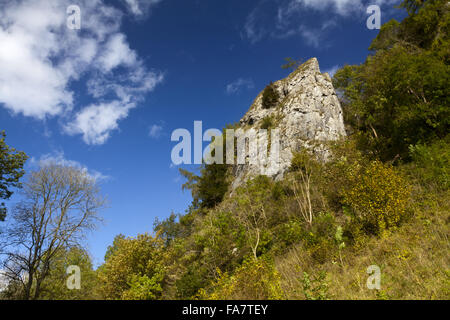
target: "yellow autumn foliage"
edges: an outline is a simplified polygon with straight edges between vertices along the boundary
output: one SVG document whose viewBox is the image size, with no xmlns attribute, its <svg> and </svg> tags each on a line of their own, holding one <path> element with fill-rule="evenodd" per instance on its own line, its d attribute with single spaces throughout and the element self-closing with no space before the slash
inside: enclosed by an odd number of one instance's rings
<svg viewBox="0 0 450 320">
<path fill-rule="evenodd" d="M 348 172 L 348 185 L 342 187 L 343 205 L 350 207 L 354 218 L 358 221 L 362 223 L 367 230 L 376 234 L 380 234 L 388 229 L 395 228 L 406 213 L 409 199 L 410 199 L 410 188 L 406 180 L 401 177 L 392 166 L 383 163 L 378 161 L 374 161 L 365 166 L 355 166 Z"/>
<path fill-rule="evenodd" d="M 98 278 L 101 284 L 100 291 L 104 299 L 143 300 L 152 300 L 157 299 L 161 296 L 162 288 L 162 284 L 165 274 L 165 268 L 164 263 L 165 253 L 162 239 L 157 234 L 155 238 L 147 234 L 140 234 L 134 238 L 126 238 L 122 236 L 116 237 L 113 246 L 109 248 L 104 265 L 100 266 Z"/>
<path fill-rule="evenodd" d="M 199 291 L 199 299 L 210 300 L 279 300 L 285 298 L 280 283 L 281 278 L 279 274 L 272 263 L 262 258 L 256 259 L 252 258 L 247 260 L 235 271 L 233 275 L 222 273 L 218 269 L 218 277 L 213 283 L 211 293 L 203 289 Z"/>
</svg>

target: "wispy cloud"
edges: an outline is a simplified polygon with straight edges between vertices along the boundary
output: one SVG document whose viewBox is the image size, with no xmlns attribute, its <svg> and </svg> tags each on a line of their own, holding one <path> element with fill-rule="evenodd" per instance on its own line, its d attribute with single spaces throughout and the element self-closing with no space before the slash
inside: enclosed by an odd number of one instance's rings
<svg viewBox="0 0 450 320">
<path fill-rule="evenodd" d="M 336 66 L 332 66 L 331 68 L 324 70 L 324 72 L 329 74 L 332 77 L 336 74 L 337 70 L 341 67 L 338 65 L 334 65 Z"/>
<path fill-rule="evenodd" d="M 402 0 L 319 0 L 321 1 L 313 0 L 290 0 L 286 6 L 279 6 L 282 14 L 281 17 L 290 15 L 291 14 L 298 14 L 300 11 L 310 9 L 318 11 L 325 11 L 328 13 L 333 13 L 343 17 L 347 17 L 356 14 L 361 16 L 365 14 L 366 9 L 369 5 L 376 4 L 381 6 L 384 5 L 390 5 L 399 4 Z"/>
<path fill-rule="evenodd" d="M 122 0 L 127 6 L 129 11 L 136 16 L 142 16 L 147 14 L 151 8 L 162 1 L 163 0 Z"/>
<path fill-rule="evenodd" d="M 72 30 L 67 27 L 67 7 L 73 4 L 71 0 L 50 1 L 44 0 L 1 1 L 0 11 L 0 103 L 13 113 L 44 120 L 51 117 L 60 117 L 63 124 L 63 131 L 71 135 L 81 134 L 86 144 L 103 144 L 108 140 L 112 131 L 117 129 L 119 121 L 127 117 L 130 110 L 134 107 L 165 78 L 161 72 L 148 70 L 136 51 L 131 48 L 126 36 L 121 30 L 122 12 L 102 0 L 80 0 L 76 2 L 81 8 L 81 30 Z M 91 102 L 87 107 L 80 104 L 71 86 L 82 78 L 88 85 L 87 93 L 91 95 Z M 143 12 L 159 1 L 125 0 L 136 13 Z"/>
<path fill-rule="evenodd" d="M 294 36 L 300 36 L 305 40 L 307 44 L 313 47 L 317 47 L 326 46 L 325 42 L 328 35 L 333 28 L 336 27 L 340 19 L 364 19 L 366 16 L 366 8 L 372 4 L 377 4 L 381 6 L 392 6 L 401 2 L 401 0 L 291 0 L 287 1 L 267 0 L 261 0 L 258 4 L 249 14 L 245 22 L 241 33 L 241 37 L 246 39 L 253 44 L 268 37 L 279 38 L 286 38 Z M 311 19 L 311 14 L 318 15 L 319 19 Z"/>
<path fill-rule="evenodd" d="M 239 78 L 226 86 L 226 92 L 231 95 L 231 94 L 235 94 L 239 93 L 242 89 L 246 88 L 247 89 L 252 89 L 255 87 L 254 83 L 252 79 L 249 79 Z"/>
<path fill-rule="evenodd" d="M 154 124 L 150 126 L 149 131 L 149 137 L 156 139 L 160 138 L 163 132 L 164 124 L 162 121 L 160 124 Z"/>
<path fill-rule="evenodd" d="M 292 13 L 295 13 L 303 9 L 312 9 L 316 10 L 321 11 L 327 10 L 342 16 L 348 16 L 351 12 L 360 11 L 363 5 L 363 0 L 319 0 L 321 1 L 313 0 L 291 0 L 287 6 L 283 7 L 284 14 L 288 15 Z"/>
<path fill-rule="evenodd" d="M 129 110 L 137 106 L 133 103 L 129 103 L 127 104 L 117 100 L 107 103 L 94 104 L 84 108 L 75 115 L 75 119 L 73 120 L 65 126 L 65 130 L 69 135 L 81 134 L 85 143 L 92 145 L 100 145 L 105 143 L 109 138 L 112 131 L 118 129 L 118 122 L 128 116 Z"/>
<path fill-rule="evenodd" d="M 30 159 L 29 165 L 33 168 L 52 164 L 64 166 L 73 167 L 80 169 L 98 182 L 106 181 L 112 178 L 106 175 L 105 175 L 100 172 L 95 170 L 91 170 L 86 166 L 77 161 L 69 160 L 65 158 L 64 152 L 60 151 L 55 151 L 55 152 L 47 154 L 42 155 L 39 159 L 34 158 L 34 157 Z"/>
</svg>

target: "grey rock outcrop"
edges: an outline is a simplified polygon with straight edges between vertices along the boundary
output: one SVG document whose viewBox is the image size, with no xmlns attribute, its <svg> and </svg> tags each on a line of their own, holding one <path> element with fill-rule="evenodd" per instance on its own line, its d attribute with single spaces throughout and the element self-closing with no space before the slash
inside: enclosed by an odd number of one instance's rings
<svg viewBox="0 0 450 320">
<path fill-rule="evenodd" d="M 264 120 L 270 116 L 273 127 L 279 129 L 279 163 L 275 166 L 270 161 L 254 165 L 247 164 L 234 166 L 233 173 L 235 177 L 233 184 L 234 189 L 250 178 L 262 173 L 272 177 L 277 180 L 281 179 L 290 166 L 294 152 L 306 148 L 325 161 L 329 156 L 329 151 L 324 142 L 335 141 L 346 135 L 343 119 L 342 109 L 332 83 L 330 76 L 326 73 L 321 73 L 317 59 L 313 57 L 286 78 L 278 81 L 273 84 L 280 97 L 277 106 L 268 109 L 263 107 L 263 92 L 260 93 L 248 111 L 240 121 L 242 130 L 254 129 L 258 132 Z M 259 139 L 261 133 L 257 133 Z M 262 148 L 258 144 L 258 149 Z"/>
</svg>

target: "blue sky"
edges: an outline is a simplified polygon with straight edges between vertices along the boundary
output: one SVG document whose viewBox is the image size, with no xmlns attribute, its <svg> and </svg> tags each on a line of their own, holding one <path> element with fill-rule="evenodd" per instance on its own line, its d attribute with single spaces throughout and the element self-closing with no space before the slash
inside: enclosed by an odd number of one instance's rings
<svg viewBox="0 0 450 320">
<path fill-rule="evenodd" d="M 171 150 L 176 143 L 170 141 L 171 132 L 179 127 L 193 131 L 194 120 L 202 120 L 204 129 L 221 127 L 240 120 L 256 96 L 268 83 L 285 77 L 289 72 L 280 68 L 285 57 L 307 59 L 317 56 L 322 71 L 332 72 L 341 65 L 362 63 L 368 53 L 367 47 L 379 31 L 366 28 L 367 8 L 370 4 L 380 4 L 383 23 L 394 17 L 401 18 L 404 13 L 392 7 L 400 1 L 390 0 L 268 0 L 254 1 L 230 0 L 226 1 L 206 0 L 25 0 L 21 1 L 0 1 L 0 128 L 7 132 L 7 143 L 27 153 L 31 157 L 26 167 L 31 170 L 39 161 L 54 160 L 84 167 L 100 181 L 103 192 L 109 199 L 109 206 L 101 212 L 105 222 L 98 230 L 89 235 L 87 245 L 96 265 L 101 263 L 107 247 L 119 233 L 129 236 L 152 231 L 154 218 L 165 219 L 171 212 L 184 213 L 191 199 L 190 194 L 181 192 L 182 180 L 176 167 L 171 165 Z M 66 7 L 77 4 L 81 10 L 81 30 L 68 29 Z M 9 205 L 18 199 L 13 197 Z"/>
</svg>

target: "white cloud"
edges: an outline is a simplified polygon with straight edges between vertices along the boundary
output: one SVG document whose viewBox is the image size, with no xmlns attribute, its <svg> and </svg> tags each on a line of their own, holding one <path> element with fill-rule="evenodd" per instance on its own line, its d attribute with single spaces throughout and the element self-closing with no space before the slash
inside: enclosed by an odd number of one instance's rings
<svg viewBox="0 0 450 320">
<path fill-rule="evenodd" d="M 114 73 L 106 74 L 102 74 L 88 80 L 87 87 L 88 92 L 95 98 L 100 98 L 112 93 L 124 102 L 128 102 L 132 100 L 139 100 L 145 93 L 153 90 L 157 85 L 163 81 L 164 77 L 162 73 L 151 71 L 147 71 L 145 67 L 140 64 L 136 64 L 133 69 L 123 73 L 117 77 Z"/>
<path fill-rule="evenodd" d="M 107 72 L 109 72 L 115 68 L 121 65 L 128 66 L 133 66 L 136 62 L 137 59 L 136 54 L 133 50 L 131 50 L 127 42 L 124 34 L 119 33 L 112 35 L 108 41 L 105 45 L 105 49 L 97 61 L 101 64 L 101 68 Z"/>
<path fill-rule="evenodd" d="M 305 9 L 313 9 L 319 11 L 327 11 L 331 13 L 337 14 L 341 16 L 347 16 L 354 13 L 365 13 L 366 8 L 370 5 L 375 4 L 380 5 L 390 5 L 397 4 L 401 2 L 400 0 L 319 0 L 291 0 L 284 9 L 289 15 L 289 12 L 294 12 Z"/>
<path fill-rule="evenodd" d="M 305 28 L 302 28 L 300 31 L 301 34 L 304 39 L 308 45 L 309 45 L 316 48 L 319 47 L 320 43 L 321 33 L 314 30 L 310 30 Z"/>
<path fill-rule="evenodd" d="M 296 35 L 300 35 L 306 42 L 309 46 L 318 47 L 323 45 L 323 41 L 328 32 L 337 25 L 338 19 L 362 19 L 366 18 L 366 8 L 373 3 L 382 6 L 392 6 L 401 2 L 401 0 L 293 0 L 285 1 L 261 0 L 257 6 L 251 11 L 247 18 L 243 28 L 242 36 L 247 39 L 253 44 L 267 37 L 280 38 L 287 38 Z M 311 14 L 321 14 L 321 19 L 311 19 Z M 270 17 L 266 12 L 275 12 Z"/>
<path fill-rule="evenodd" d="M 241 88 L 253 89 L 254 87 L 254 83 L 252 79 L 246 79 L 240 78 L 227 85 L 226 90 L 227 93 L 230 94 L 234 94 L 238 93 L 243 89 Z"/>
<path fill-rule="evenodd" d="M 109 138 L 112 131 L 118 129 L 118 122 L 128 116 L 129 110 L 135 107 L 135 104 L 124 104 L 120 101 L 114 101 L 109 103 L 102 103 L 95 105 L 91 105 L 83 109 L 77 113 L 74 120 L 65 127 L 66 132 L 70 134 L 82 134 L 85 143 L 93 145 L 100 145 L 105 143 Z"/>
<path fill-rule="evenodd" d="M 64 109 L 72 105 L 72 93 L 66 89 L 70 76 L 62 68 L 54 67 L 50 59 L 52 54 L 58 50 L 58 42 L 54 33 L 49 31 L 58 29 L 64 23 L 64 15 L 54 14 L 57 9 L 54 5 L 46 2 L 41 4 L 31 2 L 26 6 L 14 5 L 9 1 L 9 8 L 0 10 L 0 102 L 4 103 L 6 107 L 16 113 L 22 113 L 27 116 L 42 118 L 46 115 L 55 115 L 61 113 Z"/>
<path fill-rule="evenodd" d="M 150 9 L 153 6 L 157 4 L 163 0 L 123 0 L 127 6 L 129 11 L 133 14 L 137 16 L 141 16 L 146 14 Z"/>
<path fill-rule="evenodd" d="M 262 21 L 261 17 L 262 11 L 260 6 L 257 6 L 248 16 L 245 23 L 244 27 L 244 31 L 241 35 L 242 37 L 246 37 L 253 44 L 261 40 L 264 36 L 266 32 L 265 28 L 261 25 L 258 25 L 259 21 Z"/>
<path fill-rule="evenodd" d="M 313 0 L 292 0 L 287 8 L 288 11 L 296 11 L 302 8 L 309 8 L 322 11 L 325 10 L 331 11 L 340 15 L 346 16 L 351 12 L 356 11 L 361 9 L 362 5 L 362 0 L 319 0 L 321 1 Z"/>
<path fill-rule="evenodd" d="M 149 136 L 152 138 L 157 139 L 160 137 L 161 137 L 163 130 L 163 124 L 154 124 L 150 126 L 149 132 Z"/>
<path fill-rule="evenodd" d="M 143 94 L 152 90 L 162 81 L 164 77 L 161 73 L 149 72 L 141 66 L 122 76 L 117 78 L 112 75 L 105 75 L 92 79 L 88 83 L 88 91 L 93 97 L 100 98 L 109 94 L 114 94 L 118 99 L 108 102 L 93 104 L 81 110 L 75 114 L 75 119 L 68 123 L 64 128 L 65 132 L 71 135 L 82 134 L 84 142 L 91 145 L 100 145 L 105 143 L 109 138 L 113 130 L 119 129 L 119 121 L 125 119 L 128 115 L 130 110 L 136 107 L 138 102 L 142 99 Z"/>
<path fill-rule="evenodd" d="M 84 165 L 77 161 L 69 160 L 65 158 L 64 152 L 58 151 L 51 153 L 42 155 L 39 159 L 34 158 L 34 157 L 30 159 L 30 166 L 33 167 L 45 166 L 46 165 L 53 164 L 78 168 L 82 170 L 92 178 L 99 182 L 101 181 L 105 181 L 110 179 L 110 177 L 103 174 L 95 170 L 90 170 Z"/>
<path fill-rule="evenodd" d="M 338 65 L 336 65 L 330 68 L 325 70 L 324 73 L 327 73 L 332 77 L 336 74 L 337 70 L 341 67 Z"/>
<path fill-rule="evenodd" d="M 46 0 L 0 1 L 0 104 L 15 114 L 21 114 L 43 120 L 50 117 L 60 116 L 67 123 L 64 127 L 68 134 L 82 134 L 86 143 L 98 144 L 106 142 L 112 130 L 117 129 L 119 120 L 124 119 L 130 110 L 163 80 L 163 75 L 155 71 L 149 71 L 137 54 L 130 46 L 125 35 L 120 30 L 122 14 L 118 9 L 105 4 L 103 0 L 81 0 L 77 3 L 81 9 L 81 31 L 68 29 L 66 23 L 67 18 L 66 9 L 73 2 L 69 0 L 50 1 Z M 85 109 L 80 106 L 72 89 L 72 85 L 82 77 L 86 77 L 88 86 L 87 91 L 95 100 Z M 134 1 L 143 9 L 158 1 Z M 101 128 L 92 128 L 92 122 L 94 118 L 102 124 Z"/>
</svg>

